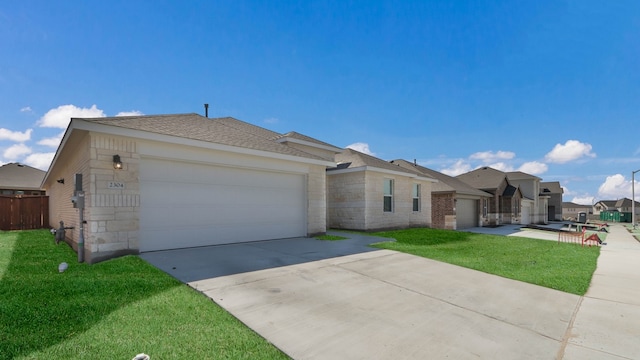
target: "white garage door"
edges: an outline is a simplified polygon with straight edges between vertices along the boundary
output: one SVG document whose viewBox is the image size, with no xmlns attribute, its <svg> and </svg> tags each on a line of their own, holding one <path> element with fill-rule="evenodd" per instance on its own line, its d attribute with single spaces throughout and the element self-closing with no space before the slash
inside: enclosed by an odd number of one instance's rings
<svg viewBox="0 0 640 360">
<path fill-rule="evenodd" d="M 456 229 L 462 229 L 469 228 L 478 226 L 478 210 L 477 205 L 478 201 L 470 199 L 462 199 L 458 198 L 456 202 Z"/>
<path fill-rule="evenodd" d="M 305 175 L 273 172 L 144 158 L 140 162 L 140 252 L 149 251 L 292 237 L 306 236 L 306 190 Z"/>
</svg>

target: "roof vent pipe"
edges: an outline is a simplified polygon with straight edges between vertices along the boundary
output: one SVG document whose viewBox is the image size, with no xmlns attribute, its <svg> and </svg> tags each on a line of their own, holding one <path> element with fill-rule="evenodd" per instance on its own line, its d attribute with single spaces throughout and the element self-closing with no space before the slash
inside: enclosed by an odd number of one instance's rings
<svg viewBox="0 0 640 360">
<path fill-rule="evenodd" d="M 204 105 L 205 111 L 205 117 L 209 118 L 208 117 L 208 112 L 209 104 L 205 103 Z"/>
<path fill-rule="evenodd" d="M 417 161 L 414 157 L 414 166 L 417 166 Z"/>
</svg>

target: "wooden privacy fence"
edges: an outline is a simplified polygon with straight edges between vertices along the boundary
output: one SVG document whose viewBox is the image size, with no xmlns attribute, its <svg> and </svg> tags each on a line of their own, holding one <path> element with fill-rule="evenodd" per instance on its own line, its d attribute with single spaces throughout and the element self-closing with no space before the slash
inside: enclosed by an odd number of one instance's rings
<svg viewBox="0 0 640 360">
<path fill-rule="evenodd" d="M 11 196 L 4 196 L 0 195 L 0 230 L 23 230 L 49 228 L 49 200 L 48 196 L 27 195 Z"/>
</svg>

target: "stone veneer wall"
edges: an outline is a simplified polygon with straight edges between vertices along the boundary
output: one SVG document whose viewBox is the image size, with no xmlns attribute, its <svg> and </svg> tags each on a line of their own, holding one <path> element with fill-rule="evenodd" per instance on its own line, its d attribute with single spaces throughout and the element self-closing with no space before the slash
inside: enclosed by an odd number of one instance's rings
<svg viewBox="0 0 640 360">
<path fill-rule="evenodd" d="M 139 167 L 140 157 L 137 151 L 137 144 L 135 140 L 122 137 L 109 136 L 100 134 L 91 134 L 91 155 L 89 179 L 89 189 L 86 193 L 89 200 L 86 212 L 88 235 L 85 240 L 85 246 L 91 254 L 89 262 L 93 262 L 123 254 L 138 253 L 139 249 L 138 237 L 140 196 L 139 181 Z M 124 167 L 119 170 L 113 168 L 113 157 L 116 153 L 120 157 Z M 120 190 L 116 185 L 125 185 Z"/>
<path fill-rule="evenodd" d="M 74 228 L 65 230 L 67 242 L 77 251 L 77 244 L 80 232 L 79 219 L 79 210 L 73 207 L 71 200 L 75 189 L 74 179 L 76 173 L 83 174 L 83 189 L 87 189 L 89 185 L 89 180 L 88 176 L 90 163 L 90 137 L 88 133 L 80 133 L 68 142 L 65 148 L 68 150 L 63 153 L 59 154 L 57 161 L 56 168 L 51 171 L 48 178 L 48 182 L 44 184 L 46 191 L 49 196 L 49 225 L 53 228 L 57 229 L 60 225 L 60 221 L 63 221 L 65 227 L 71 227 Z"/>
<path fill-rule="evenodd" d="M 409 218 L 410 222 L 409 227 L 432 227 L 432 187 L 433 183 L 428 181 L 419 181 L 415 179 L 409 180 L 409 197 L 410 205 L 409 209 L 411 212 Z M 414 212 L 412 207 L 413 203 L 412 190 L 411 186 L 415 183 L 421 184 L 420 203 L 420 211 Z"/>
<path fill-rule="evenodd" d="M 358 171 L 356 172 L 333 174 L 328 171 L 327 178 L 327 228 L 358 230 L 366 230 L 366 225 L 364 216 L 365 200 L 365 171 Z"/>
<path fill-rule="evenodd" d="M 431 227 L 431 182 L 418 180 L 403 176 L 372 171 L 356 171 L 352 172 L 334 174 L 328 173 L 327 180 L 327 210 L 328 227 L 332 228 L 369 231 L 374 230 L 414 227 Z M 384 179 L 394 179 L 393 212 L 383 212 L 383 185 Z M 415 182 L 421 185 L 421 209 L 417 212 L 413 212 L 412 186 Z"/>
<path fill-rule="evenodd" d="M 326 171 L 324 166 L 318 166 L 311 166 L 307 178 L 307 195 L 308 199 L 307 212 L 307 236 L 313 236 L 326 233 L 327 225 L 327 216 L 326 179 Z"/>
</svg>

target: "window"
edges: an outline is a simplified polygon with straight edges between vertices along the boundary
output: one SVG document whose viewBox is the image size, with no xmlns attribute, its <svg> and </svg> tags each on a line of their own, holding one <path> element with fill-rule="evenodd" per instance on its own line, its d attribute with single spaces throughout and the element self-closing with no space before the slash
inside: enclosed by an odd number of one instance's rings
<svg viewBox="0 0 640 360">
<path fill-rule="evenodd" d="M 383 211 L 386 212 L 392 212 L 393 210 L 393 180 L 391 179 L 384 179 L 383 188 Z"/>
<path fill-rule="evenodd" d="M 413 184 L 412 192 L 413 202 L 413 211 L 415 212 L 419 212 L 420 210 L 420 184 Z"/>
<path fill-rule="evenodd" d="M 489 200 L 485 198 L 484 200 L 483 198 L 483 217 L 486 217 L 488 213 Z"/>
</svg>

